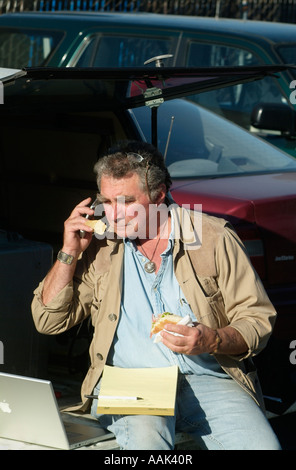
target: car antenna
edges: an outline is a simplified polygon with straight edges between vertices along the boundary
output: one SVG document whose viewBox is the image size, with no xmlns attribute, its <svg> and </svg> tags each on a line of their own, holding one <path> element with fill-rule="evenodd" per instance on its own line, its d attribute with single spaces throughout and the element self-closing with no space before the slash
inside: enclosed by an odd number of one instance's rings
<svg viewBox="0 0 296 470">
<path fill-rule="evenodd" d="M 172 128 L 174 121 L 175 117 L 173 115 L 171 118 L 170 128 L 169 129 L 166 145 L 164 153 L 164 161 L 166 160 L 167 152 L 171 136 Z"/>
</svg>

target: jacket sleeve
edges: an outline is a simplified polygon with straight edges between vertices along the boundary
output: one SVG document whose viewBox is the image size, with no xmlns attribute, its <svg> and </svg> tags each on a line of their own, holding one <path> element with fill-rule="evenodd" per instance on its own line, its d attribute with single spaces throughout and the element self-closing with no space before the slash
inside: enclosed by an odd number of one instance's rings
<svg viewBox="0 0 296 470">
<path fill-rule="evenodd" d="M 265 347 L 272 332 L 276 317 L 276 311 L 270 301 L 259 277 L 252 265 L 245 248 L 242 242 L 237 235 L 230 227 L 226 227 L 223 237 L 220 238 L 216 248 L 216 261 L 219 283 L 220 288 L 223 296 L 225 307 L 225 312 L 230 326 L 240 332 L 248 346 L 248 353 L 243 358 L 257 354 Z"/>
<path fill-rule="evenodd" d="M 34 292 L 32 304 L 32 314 L 36 329 L 41 333 L 46 334 L 58 334 L 63 332 L 81 322 L 90 315 L 90 309 L 93 297 L 93 291 L 94 287 L 93 278 L 92 265 L 88 265 L 83 258 L 77 262 L 77 267 L 73 281 L 66 285 L 49 304 L 44 305 L 42 301 L 42 295 L 44 279 L 39 285 Z"/>
</svg>

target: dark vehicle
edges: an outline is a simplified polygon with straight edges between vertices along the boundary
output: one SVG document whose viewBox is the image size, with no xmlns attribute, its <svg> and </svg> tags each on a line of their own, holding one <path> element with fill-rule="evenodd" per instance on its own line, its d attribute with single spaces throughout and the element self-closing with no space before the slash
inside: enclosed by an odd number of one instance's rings
<svg viewBox="0 0 296 470">
<path fill-rule="evenodd" d="M 136 13 L 60 12 L 29 12 L 6 14 L 0 15 L 0 67 L 22 68 L 28 66 L 73 67 L 116 67 L 155 66 L 155 57 L 164 56 L 161 62 L 167 66 L 208 67 L 257 66 L 267 64 L 295 64 L 296 46 L 296 25 L 252 21 Z M 262 80 L 190 96 L 192 100 L 224 116 L 247 129 L 259 133 L 273 144 L 296 156 L 295 125 L 295 71 L 291 70 L 279 73 L 278 78 L 268 77 Z"/>
<path fill-rule="evenodd" d="M 279 314 L 270 351 L 268 350 L 261 367 L 267 395 L 282 401 L 280 409 L 285 409 L 295 398 L 295 388 L 288 358 L 290 342 L 295 339 L 296 273 L 296 160 L 239 127 L 197 105 L 179 98 L 189 94 L 258 78 L 270 73 L 279 72 L 281 68 L 253 68 L 192 70 L 164 67 L 160 68 L 109 69 L 43 68 L 9 71 L 5 78 L 3 69 L 4 103 L 0 107 L 1 183 L 0 229 L 11 235 L 17 233 L 27 239 L 50 243 L 56 253 L 62 242 L 63 222 L 75 204 L 91 194 L 95 198 L 96 188 L 92 169 L 97 159 L 113 143 L 126 139 L 151 139 L 165 154 L 173 180 L 172 195 L 179 204 L 202 204 L 203 211 L 230 219 L 245 244 L 253 261 Z M 276 354 L 276 361 L 272 362 L 272 373 L 265 363 L 271 360 L 272 354 Z M 25 269 L 20 259 L 20 270 Z"/>
</svg>

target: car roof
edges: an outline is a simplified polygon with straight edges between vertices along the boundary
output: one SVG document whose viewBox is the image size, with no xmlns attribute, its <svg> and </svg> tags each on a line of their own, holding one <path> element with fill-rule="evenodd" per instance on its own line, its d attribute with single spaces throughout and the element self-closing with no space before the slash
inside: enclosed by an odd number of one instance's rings
<svg viewBox="0 0 296 470">
<path fill-rule="evenodd" d="M 205 33 L 224 34 L 247 39 L 247 40 L 256 39 L 266 43 L 296 42 L 296 24 L 237 19 L 174 15 L 168 15 L 140 12 L 129 13 L 107 12 L 55 11 L 57 12 L 32 12 L 10 13 L 1 15 L 0 20 L 0 25 L 7 26 L 17 23 L 23 27 L 36 26 L 36 20 L 38 26 L 43 27 L 61 29 L 67 23 L 78 26 L 82 31 L 101 23 L 105 26 L 116 24 L 128 27 L 142 27 L 165 28 L 177 30 L 185 32 L 201 31 Z"/>
</svg>

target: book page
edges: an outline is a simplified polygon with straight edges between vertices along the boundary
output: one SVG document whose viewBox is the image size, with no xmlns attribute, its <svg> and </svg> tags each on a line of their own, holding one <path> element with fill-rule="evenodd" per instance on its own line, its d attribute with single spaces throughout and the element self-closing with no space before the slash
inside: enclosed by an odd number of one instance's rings
<svg viewBox="0 0 296 470">
<path fill-rule="evenodd" d="M 140 414 L 163 415 L 174 415 L 176 395 L 178 371 L 178 367 L 174 366 L 159 368 L 149 368 L 129 369 L 107 366 L 105 366 L 103 374 L 97 409 L 98 413 L 107 414 Z"/>
</svg>

